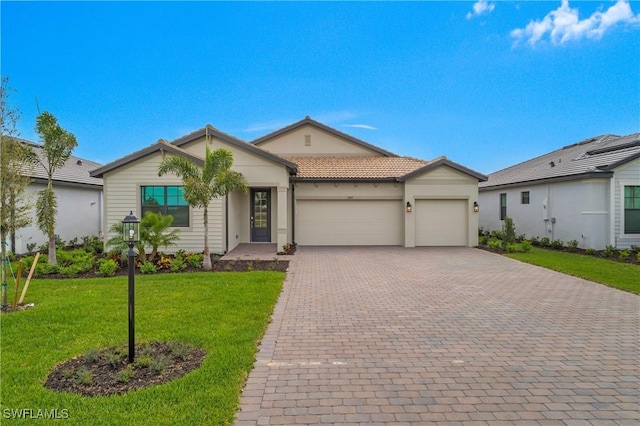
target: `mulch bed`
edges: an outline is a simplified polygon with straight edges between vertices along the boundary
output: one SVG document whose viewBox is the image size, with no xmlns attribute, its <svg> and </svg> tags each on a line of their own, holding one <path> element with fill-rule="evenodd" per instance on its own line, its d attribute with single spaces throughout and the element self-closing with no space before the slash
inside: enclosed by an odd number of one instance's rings
<svg viewBox="0 0 640 426">
<path fill-rule="evenodd" d="M 105 396 L 121 394 L 132 390 L 165 383 L 183 376 L 199 367 L 206 356 L 206 350 L 178 342 L 151 342 L 136 345 L 134 364 L 128 364 L 127 352 L 128 348 L 124 346 L 105 349 L 71 359 L 57 366 L 48 377 L 44 386 L 55 391 L 76 393 L 88 396 Z"/>
</svg>

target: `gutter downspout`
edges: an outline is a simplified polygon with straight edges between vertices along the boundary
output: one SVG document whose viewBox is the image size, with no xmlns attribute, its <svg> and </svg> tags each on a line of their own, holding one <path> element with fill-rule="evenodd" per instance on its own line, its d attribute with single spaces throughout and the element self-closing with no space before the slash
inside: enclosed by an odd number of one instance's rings
<svg viewBox="0 0 640 426">
<path fill-rule="evenodd" d="M 224 254 L 228 253 L 229 243 L 229 218 L 228 220 L 229 210 L 228 203 L 229 197 L 227 193 L 225 196 L 225 247 Z"/>
<path fill-rule="evenodd" d="M 291 230 L 292 242 L 295 246 L 295 192 L 295 183 L 291 183 L 291 194 L 292 200 L 291 204 L 292 208 L 291 216 L 292 220 Z"/>
</svg>

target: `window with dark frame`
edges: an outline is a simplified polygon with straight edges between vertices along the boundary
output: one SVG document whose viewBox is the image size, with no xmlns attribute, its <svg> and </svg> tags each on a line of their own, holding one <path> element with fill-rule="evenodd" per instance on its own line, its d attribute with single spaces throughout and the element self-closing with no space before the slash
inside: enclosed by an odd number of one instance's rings
<svg viewBox="0 0 640 426">
<path fill-rule="evenodd" d="M 505 193 L 501 193 L 500 196 L 500 220 L 504 220 L 507 215 L 507 194 Z"/>
<path fill-rule="evenodd" d="M 640 234 L 640 186 L 624 186 L 624 234 Z"/>
<path fill-rule="evenodd" d="M 142 217 L 148 211 L 165 215 L 169 215 L 173 216 L 173 227 L 189 227 L 189 207 L 185 200 L 182 186 L 141 186 L 141 209 Z"/>
<path fill-rule="evenodd" d="M 530 192 L 528 191 L 525 191 L 521 192 L 521 204 L 530 204 Z"/>
</svg>

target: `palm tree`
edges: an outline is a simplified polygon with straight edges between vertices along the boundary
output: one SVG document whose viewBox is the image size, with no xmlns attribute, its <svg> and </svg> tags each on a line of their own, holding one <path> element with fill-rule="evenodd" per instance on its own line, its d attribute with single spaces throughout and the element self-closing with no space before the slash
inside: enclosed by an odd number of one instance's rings
<svg viewBox="0 0 640 426">
<path fill-rule="evenodd" d="M 222 148 L 211 151 L 207 145 L 202 169 L 185 157 L 177 156 L 169 156 L 164 158 L 159 166 L 158 175 L 161 176 L 167 173 L 172 173 L 182 179 L 184 187 L 184 199 L 191 207 L 203 209 L 204 233 L 204 252 L 203 269 L 211 271 L 212 267 L 208 238 L 208 206 L 214 198 L 224 196 L 235 190 L 239 190 L 245 194 L 248 189 L 248 183 L 242 174 L 229 170 L 233 164 L 233 155 L 231 151 Z"/>
</svg>

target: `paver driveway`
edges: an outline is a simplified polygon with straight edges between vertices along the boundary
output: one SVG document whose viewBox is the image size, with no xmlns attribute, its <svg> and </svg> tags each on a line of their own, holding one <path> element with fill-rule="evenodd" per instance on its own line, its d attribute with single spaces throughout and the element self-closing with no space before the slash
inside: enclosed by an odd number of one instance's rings
<svg viewBox="0 0 640 426">
<path fill-rule="evenodd" d="M 471 248 L 339 248 L 301 247 L 295 255 L 282 293 L 243 394 L 236 425 L 297 424 L 419 424 L 462 422 L 466 424 L 640 424 L 640 297 L 624 292 L 529 265 Z"/>
</svg>

